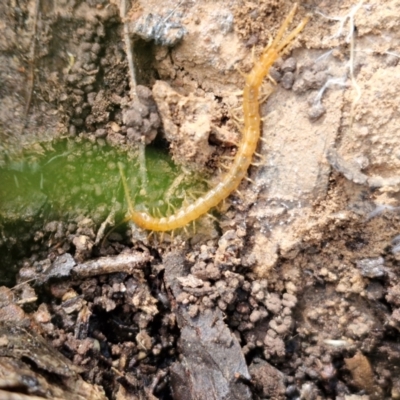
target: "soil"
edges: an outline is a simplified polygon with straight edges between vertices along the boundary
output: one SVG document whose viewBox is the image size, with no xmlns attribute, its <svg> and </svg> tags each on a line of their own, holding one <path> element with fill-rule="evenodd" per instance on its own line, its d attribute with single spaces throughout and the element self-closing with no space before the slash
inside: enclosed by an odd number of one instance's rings
<svg viewBox="0 0 400 400">
<path fill-rule="evenodd" d="M 109 209 L 95 216 L 84 207 L 45 216 L 39 213 L 46 199 L 33 189 L 34 206 L 23 205 L 12 221 L 0 220 L 0 248 L 2 271 L 0 293 L 0 399 L 76 398 L 101 399 L 400 399 L 400 221 L 399 188 L 400 180 L 399 55 L 400 33 L 398 29 L 399 1 L 302 1 L 292 26 L 309 14 L 310 21 L 291 47 L 291 51 L 271 69 L 274 91 L 261 107 L 263 140 L 259 148 L 260 156 L 239 189 L 216 212 L 213 219 L 203 218 L 192 228 L 164 236 L 142 232 L 127 224 L 111 229 L 117 204 L 108 204 Z M 240 97 L 244 81 L 240 71 L 248 71 L 290 10 L 291 4 L 274 0 L 217 2 L 139 0 L 122 19 L 119 3 L 102 0 L 23 1 L 0 3 L 0 168 L 16 157 L 40 157 L 53 142 L 64 138 L 86 146 L 103 146 L 105 142 L 130 157 L 137 156 L 143 186 L 146 180 L 145 145 L 166 148 L 183 171 L 202 171 L 210 187 L 219 181 L 227 157 L 234 155 L 240 134 Z M 132 43 L 133 62 L 138 86 L 135 99 L 126 45 L 128 35 Z"/>
</svg>

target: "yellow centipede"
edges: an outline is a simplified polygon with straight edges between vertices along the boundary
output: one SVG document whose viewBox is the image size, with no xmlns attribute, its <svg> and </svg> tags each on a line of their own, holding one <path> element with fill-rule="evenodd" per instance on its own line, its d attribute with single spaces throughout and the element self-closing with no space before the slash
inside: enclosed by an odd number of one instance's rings
<svg viewBox="0 0 400 400">
<path fill-rule="evenodd" d="M 295 4 L 279 29 L 275 38 L 263 51 L 259 59 L 254 65 L 252 69 L 245 77 L 245 85 L 243 91 L 243 104 L 244 126 L 241 139 L 232 165 L 219 184 L 214 187 L 193 203 L 180 209 L 172 215 L 160 218 L 154 217 L 145 212 L 135 210 L 130 199 L 126 180 L 122 179 L 129 206 L 129 213 L 126 219 L 132 221 L 140 228 L 153 231 L 169 231 L 181 228 L 205 214 L 236 190 L 247 173 L 260 138 L 260 129 L 261 119 L 259 111 L 259 90 L 264 79 L 273 63 L 282 55 L 293 40 L 303 29 L 308 21 L 308 18 L 303 19 L 298 26 L 283 39 L 284 34 L 292 21 L 298 5 Z M 120 171 L 123 177 L 122 167 Z"/>
</svg>

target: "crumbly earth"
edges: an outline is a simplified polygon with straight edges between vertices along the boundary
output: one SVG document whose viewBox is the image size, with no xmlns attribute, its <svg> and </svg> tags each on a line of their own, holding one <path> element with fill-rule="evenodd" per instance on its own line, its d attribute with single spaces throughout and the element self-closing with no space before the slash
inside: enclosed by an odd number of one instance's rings
<svg viewBox="0 0 400 400">
<path fill-rule="evenodd" d="M 292 53 L 279 60 L 270 72 L 276 88 L 261 107 L 263 140 L 249 178 L 218 212 L 217 222 L 201 221 L 202 231 L 148 238 L 132 229 L 120 228 L 103 237 L 104 225 L 92 216 L 68 213 L 50 221 L 25 219 L 13 234 L 2 222 L 0 242 L 1 264 L 12 267 L 3 273 L 0 294 L 0 377 L 0 394 L 14 392 L 34 398 L 54 398 L 64 378 L 57 356 L 75 373 L 78 388 L 83 380 L 92 387 L 93 398 L 128 399 L 400 399 L 400 277 L 399 186 L 400 182 L 399 99 L 399 1 L 302 1 L 293 26 L 309 13 L 312 18 L 292 47 Z M 123 149 L 150 143 L 158 132 L 159 140 L 169 142 L 173 160 L 190 169 L 206 169 L 211 185 L 219 181 L 227 157 L 234 155 L 240 132 L 240 93 L 244 82 L 237 68 L 246 72 L 276 30 L 291 7 L 284 1 L 185 2 L 148 0 L 136 2 L 125 18 L 126 29 L 133 41 L 133 55 L 139 84 L 138 99 L 130 99 L 128 65 L 119 6 L 105 0 L 46 2 L 32 0 L 0 4 L 0 166 L 10 155 L 27 150 L 39 156 L 48 142 L 65 136 L 98 144 L 104 141 Z M 40 352 L 22 353 L 11 339 L 14 334 L 46 338 L 63 356 L 43 345 Z M 17 379 L 21 369 L 27 379 Z"/>
</svg>

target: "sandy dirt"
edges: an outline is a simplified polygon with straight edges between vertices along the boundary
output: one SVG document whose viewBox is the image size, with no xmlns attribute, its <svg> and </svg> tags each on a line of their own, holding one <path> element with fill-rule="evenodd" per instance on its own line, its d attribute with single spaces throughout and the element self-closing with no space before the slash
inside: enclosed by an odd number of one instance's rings
<svg viewBox="0 0 400 400">
<path fill-rule="evenodd" d="M 276 63 L 270 73 L 274 90 L 261 107 L 263 139 L 248 178 L 215 214 L 217 221 L 198 221 L 199 231 L 151 238 L 129 226 L 114 231 L 103 240 L 106 225 L 93 220 L 93 216 L 68 214 L 56 220 L 29 224 L 10 236 L 6 225 L 1 225 L 0 251 L 12 269 L 6 273 L 9 286 L 19 284 L 10 292 L 5 286 L 0 293 L 0 320 L 8 323 L 0 329 L 0 378 L 11 368 L 31 368 L 36 385 L 16 379 L 0 379 L 0 391 L 12 391 L 47 399 L 62 391 L 51 386 L 51 373 L 59 377 L 63 374 L 37 358 L 9 351 L 10 336 L 16 328 L 21 337 L 32 332 L 42 336 L 79 369 L 77 381 L 93 385 L 93 398 L 119 399 L 399 399 L 400 262 L 399 193 L 400 178 L 399 57 L 399 0 L 363 2 L 304 1 L 300 4 L 293 26 L 308 14 L 310 21 L 291 47 L 292 51 Z M 211 186 L 219 182 L 226 159 L 235 153 L 240 134 L 242 79 L 289 11 L 292 4 L 273 0 L 217 2 L 141 0 L 128 10 L 123 26 L 118 5 L 104 0 L 50 2 L 33 0 L 0 4 L 0 166 L 5 165 L 10 155 L 28 152 L 40 155 L 48 143 L 60 138 L 97 143 L 104 141 L 123 150 L 154 141 L 155 136 L 168 147 L 173 160 L 185 170 L 203 172 Z M 143 86 L 136 101 L 132 95 L 124 29 L 130 36 L 137 81 Z"/>
</svg>

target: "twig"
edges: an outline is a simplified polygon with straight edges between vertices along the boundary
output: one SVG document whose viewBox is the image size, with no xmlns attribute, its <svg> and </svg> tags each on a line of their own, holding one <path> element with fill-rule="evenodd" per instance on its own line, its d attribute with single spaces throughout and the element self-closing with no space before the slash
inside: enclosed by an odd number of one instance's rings
<svg viewBox="0 0 400 400">
<path fill-rule="evenodd" d="M 79 278 L 85 278 L 100 275 L 121 272 L 132 274 L 134 270 L 143 268 L 146 264 L 152 260 L 152 258 L 149 254 L 136 251 L 132 251 L 132 253 L 122 253 L 116 256 L 101 257 L 97 259 L 91 260 L 84 263 L 75 265 L 71 271 Z"/>
<path fill-rule="evenodd" d="M 139 102 L 137 91 L 136 71 L 134 65 L 132 49 L 132 43 L 130 38 L 129 33 L 128 25 L 126 21 L 126 15 L 127 9 L 126 0 L 120 0 L 120 15 L 124 25 L 124 39 L 129 69 L 130 85 L 130 95 L 131 101 L 135 102 Z M 139 164 L 140 166 L 139 171 L 141 179 L 142 186 L 142 190 L 146 193 L 148 184 L 146 164 L 145 157 L 145 144 L 144 139 L 141 139 L 138 145 L 139 149 Z"/>
<path fill-rule="evenodd" d="M 103 221 L 97 233 L 95 241 L 95 245 L 98 245 L 102 239 L 103 239 L 105 230 L 107 226 L 108 225 L 112 225 L 115 223 L 116 203 L 117 202 L 113 201 L 111 210 L 105 221 Z"/>
<path fill-rule="evenodd" d="M 120 0 L 120 16 L 123 22 L 124 26 L 123 35 L 124 39 L 127 57 L 129 70 L 130 86 L 130 94 L 131 100 L 136 100 L 138 99 L 136 87 L 137 87 L 136 74 L 133 59 L 132 47 L 132 43 L 129 34 L 128 25 L 126 21 L 126 0 Z"/>
<path fill-rule="evenodd" d="M 34 68 L 35 64 L 36 44 L 37 29 L 39 14 L 40 0 L 36 0 L 35 5 L 34 13 L 32 41 L 31 45 L 30 54 L 30 63 L 28 83 L 28 93 L 25 106 L 23 124 L 21 130 L 21 134 L 22 134 L 27 125 L 28 121 L 27 122 L 28 115 L 30 108 L 32 99 L 34 84 Z"/>
</svg>

